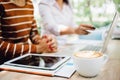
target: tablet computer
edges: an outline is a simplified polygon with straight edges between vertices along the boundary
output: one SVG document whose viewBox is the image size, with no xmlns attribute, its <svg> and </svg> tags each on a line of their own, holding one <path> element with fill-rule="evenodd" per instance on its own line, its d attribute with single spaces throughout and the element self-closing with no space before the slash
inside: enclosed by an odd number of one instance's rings
<svg viewBox="0 0 120 80">
<path fill-rule="evenodd" d="M 42 54 L 25 54 L 25 55 L 18 57 L 4 63 L 6 65 L 14 66 L 21 67 L 31 68 L 40 69 L 54 70 L 58 67 L 64 63 L 71 58 L 67 56 L 50 55 Z"/>
</svg>

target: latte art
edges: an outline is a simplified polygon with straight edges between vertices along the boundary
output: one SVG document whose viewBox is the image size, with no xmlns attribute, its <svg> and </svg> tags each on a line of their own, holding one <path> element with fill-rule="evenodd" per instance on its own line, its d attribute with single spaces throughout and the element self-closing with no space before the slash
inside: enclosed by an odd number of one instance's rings
<svg viewBox="0 0 120 80">
<path fill-rule="evenodd" d="M 77 52 L 75 55 L 76 57 L 89 58 L 94 58 L 102 56 L 102 53 L 95 51 L 79 51 L 81 52 Z"/>
<path fill-rule="evenodd" d="M 103 52 L 93 51 L 78 51 L 76 52 L 75 52 L 72 58 L 73 58 L 74 66 L 77 72 L 81 75 L 87 77 L 94 77 L 99 74 L 99 73 L 101 70 L 101 69 L 107 61 L 108 59 L 108 55 L 101 53 Z"/>
</svg>

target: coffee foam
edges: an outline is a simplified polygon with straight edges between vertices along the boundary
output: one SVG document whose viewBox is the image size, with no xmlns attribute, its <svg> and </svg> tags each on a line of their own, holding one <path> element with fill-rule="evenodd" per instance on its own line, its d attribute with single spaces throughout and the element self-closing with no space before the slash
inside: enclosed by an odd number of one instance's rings
<svg viewBox="0 0 120 80">
<path fill-rule="evenodd" d="M 77 52 L 75 55 L 75 56 L 83 58 L 94 58 L 102 56 L 102 53 L 95 51 L 79 51 L 81 52 Z"/>
</svg>

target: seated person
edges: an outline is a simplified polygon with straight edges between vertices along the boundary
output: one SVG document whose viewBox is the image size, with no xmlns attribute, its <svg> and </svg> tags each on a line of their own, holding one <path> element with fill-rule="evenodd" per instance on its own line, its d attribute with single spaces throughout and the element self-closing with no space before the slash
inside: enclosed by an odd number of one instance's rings
<svg viewBox="0 0 120 80">
<path fill-rule="evenodd" d="M 47 35 L 40 37 L 40 35 L 38 33 L 36 23 L 34 19 L 33 10 L 33 6 L 31 1 L 29 0 L 0 0 L 0 64 L 3 64 L 4 62 L 16 57 L 19 56 L 23 55 L 27 53 L 36 53 L 51 52 L 55 52 L 57 51 L 57 47 L 56 40 L 51 36 L 47 36 Z M 30 43 L 29 41 L 30 39 Z"/>
<path fill-rule="evenodd" d="M 56 36 L 60 36 L 57 38 L 61 39 L 65 39 L 67 37 L 64 35 L 75 34 L 82 35 L 86 35 L 90 33 L 86 30 L 92 30 L 96 29 L 91 25 L 85 24 L 76 25 L 73 19 L 73 14 L 72 9 L 69 3 L 69 0 L 42 0 L 39 4 L 39 12 L 42 18 L 43 22 L 43 34 L 52 34 Z"/>
</svg>

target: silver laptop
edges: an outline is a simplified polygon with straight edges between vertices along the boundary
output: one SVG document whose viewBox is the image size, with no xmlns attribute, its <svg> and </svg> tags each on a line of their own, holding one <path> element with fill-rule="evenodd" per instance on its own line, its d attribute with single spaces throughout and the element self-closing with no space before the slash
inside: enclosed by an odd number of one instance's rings
<svg viewBox="0 0 120 80">
<path fill-rule="evenodd" d="M 80 51 L 87 50 L 96 51 L 105 52 L 106 49 L 108 45 L 109 41 L 110 40 L 115 26 L 116 26 L 118 18 L 119 18 L 119 14 L 120 13 L 116 12 L 113 19 L 111 26 L 109 28 L 105 38 L 103 42 L 101 43 L 100 41 L 100 43 L 95 41 L 95 40 L 91 42 L 93 43 L 90 43 L 89 39 L 88 42 L 85 42 L 90 44 L 84 44 L 85 46 L 84 47 L 79 49 Z"/>
</svg>

